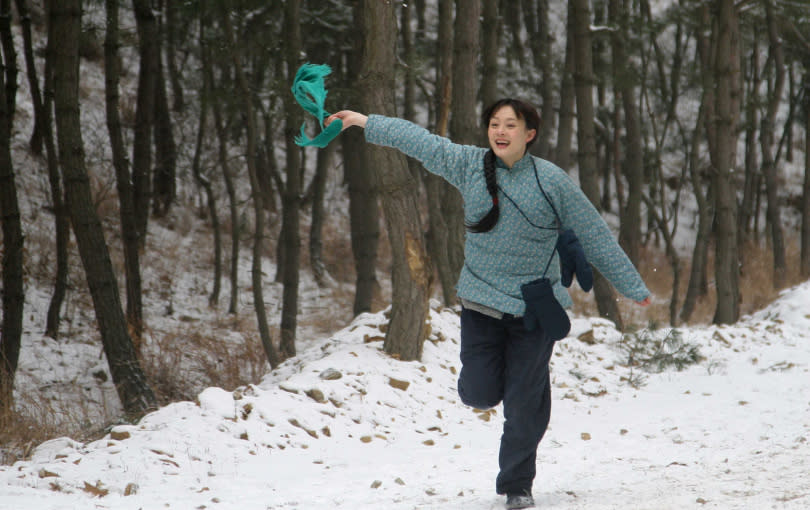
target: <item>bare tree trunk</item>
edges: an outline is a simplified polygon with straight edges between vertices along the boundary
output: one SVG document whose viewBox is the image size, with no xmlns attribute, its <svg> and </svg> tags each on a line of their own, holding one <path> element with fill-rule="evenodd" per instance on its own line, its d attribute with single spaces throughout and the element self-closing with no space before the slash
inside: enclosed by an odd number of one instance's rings
<svg viewBox="0 0 810 510">
<path fill-rule="evenodd" d="M 805 132 L 805 153 L 802 207 L 801 238 L 800 263 L 800 274 L 805 278 L 810 277 L 810 150 L 806 149 L 810 147 L 810 57 L 805 57 L 804 94 L 804 103 L 803 107 Z"/>
<path fill-rule="evenodd" d="M 64 198 L 59 167 L 57 150 L 55 144 L 52 114 L 53 108 L 53 97 L 54 91 L 52 61 L 54 38 L 50 35 L 51 27 L 49 22 L 44 75 L 44 95 L 42 109 L 42 127 L 46 151 L 48 177 L 55 219 L 56 270 L 54 287 L 54 291 L 48 308 L 45 334 L 53 338 L 58 338 L 61 308 L 67 291 L 69 269 L 68 264 L 69 258 L 68 245 L 70 233 L 70 221 Z"/>
<path fill-rule="evenodd" d="M 552 50 L 554 39 L 551 30 L 549 18 L 549 0 L 524 0 L 523 7 L 525 13 L 524 17 L 528 36 L 528 44 L 531 49 L 535 67 L 542 72 L 538 90 L 541 101 L 539 106 L 541 121 L 537 136 L 537 143 L 532 146 L 532 153 L 547 160 L 551 158 L 551 139 L 555 121 L 553 76 L 554 78 L 554 62 Z M 487 82 L 489 80 L 483 80 L 482 85 Z M 482 76 L 490 76 L 485 72 Z M 484 101 L 485 105 L 492 103 Z"/>
<path fill-rule="evenodd" d="M 593 78 L 590 25 L 591 19 L 588 0 L 574 0 L 570 2 L 573 15 L 573 33 L 576 66 L 574 75 L 577 111 L 577 140 L 580 184 L 585 194 L 597 209 L 601 211 L 597 171 L 595 131 L 594 125 L 595 121 L 593 101 Z M 614 322 L 619 331 L 623 329 L 623 322 L 615 298 L 615 292 L 605 278 L 598 271 L 594 270 L 594 293 L 600 315 Z"/>
<path fill-rule="evenodd" d="M 348 186 L 352 250 L 356 275 L 355 296 L 353 310 L 354 316 L 371 311 L 373 297 L 380 285 L 376 277 L 376 270 L 380 233 L 380 210 L 374 176 L 374 169 L 366 164 L 366 146 L 363 133 L 355 130 L 348 130 L 341 135 L 344 166 L 344 179 Z M 362 36 L 354 38 L 352 47 L 347 57 L 347 74 L 353 82 L 361 71 L 361 58 L 364 42 Z M 362 2 L 356 1 L 353 15 L 355 27 L 362 25 Z M 349 86 L 351 94 L 349 103 L 361 107 L 361 93 L 354 87 Z"/>
<path fill-rule="evenodd" d="M 574 129 L 574 118 L 575 98 L 574 75 L 575 62 L 574 51 L 574 19 L 572 11 L 572 3 L 568 1 L 565 60 L 561 83 L 559 121 L 557 135 L 557 144 L 554 154 L 554 161 L 558 166 L 567 171 L 571 165 L 571 146 Z"/>
<path fill-rule="evenodd" d="M 229 276 L 230 284 L 230 295 L 228 313 L 237 314 L 238 295 L 239 291 L 238 266 L 240 250 L 241 222 L 239 218 L 235 185 L 228 159 L 228 150 L 226 129 L 222 115 L 220 101 L 211 101 L 212 110 L 214 117 L 214 125 L 218 141 L 217 150 L 217 160 L 222 172 L 228 199 L 229 217 L 231 225 L 231 246 Z M 211 61 L 210 65 L 204 65 L 203 70 L 210 85 L 212 93 L 216 90 L 216 86 Z M 210 52 L 210 48 L 203 51 Z"/>
<path fill-rule="evenodd" d="M 452 85 L 452 104 L 450 122 L 450 135 L 456 143 L 474 145 L 481 140 L 481 132 L 477 106 L 478 88 L 478 56 L 480 52 L 480 27 L 481 5 L 480 0 L 456 0 L 456 14 L 454 26 Z M 443 239 L 449 264 L 448 269 L 454 280 L 458 278 L 464 263 L 464 243 L 465 235 L 463 202 L 460 191 L 445 182 L 442 187 L 441 213 L 447 228 L 447 236 Z M 449 304 L 455 304 L 455 289 L 453 289 L 453 298 Z M 495 80 L 494 76 L 489 76 L 488 80 Z"/>
<path fill-rule="evenodd" d="M 404 155 L 392 150 L 369 145 L 366 152 L 368 165 L 376 170 L 375 176 L 381 196 L 392 250 L 392 313 L 384 344 L 385 353 L 402 360 L 417 360 L 421 358 L 422 349 L 427 332 L 426 324 L 431 276 L 430 262 L 426 253 L 418 206 L 418 187 L 408 169 Z M 364 111 L 394 114 L 394 78 L 396 18 L 394 5 L 371 0 L 363 0 L 361 29 L 364 33 L 364 46 L 359 84 Z"/>
<path fill-rule="evenodd" d="M 498 0 L 481 0 L 482 31 L 481 46 L 481 57 L 482 61 L 481 76 L 486 77 L 480 81 L 480 94 L 483 105 L 488 106 L 499 99 L 497 79 L 498 71 L 498 59 L 501 23 L 498 14 Z M 439 37 L 450 37 L 450 33 L 446 34 L 439 29 Z"/>
<path fill-rule="evenodd" d="M 42 150 L 44 135 L 44 119 L 43 102 L 38 80 L 33 48 L 31 28 L 31 19 L 29 10 L 27 0 L 14 0 L 20 21 L 23 40 L 23 53 L 26 64 L 27 74 L 30 92 L 34 110 L 34 125 L 29 144 L 32 153 L 38 155 L 42 155 Z"/>
<path fill-rule="evenodd" d="M 105 4 L 107 20 L 104 48 L 105 60 L 105 78 L 106 118 L 119 199 L 119 215 L 124 258 L 126 293 L 127 319 L 134 337 L 136 351 L 140 352 L 142 335 L 144 327 L 139 246 L 139 234 L 137 228 L 133 185 L 126 155 L 119 111 L 119 93 L 120 69 L 118 49 L 120 45 L 119 38 L 119 7 L 118 0 L 106 0 Z"/>
<path fill-rule="evenodd" d="M 774 271 L 773 276 L 774 287 L 778 289 L 785 285 L 787 268 L 784 236 L 780 210 L 779 195 L 779 183 L 776 165 L 773 154 L 775 123 L 776 117 L 782 98 L 785 80 L 785 68 L 781 37 L 777 30 L 774 8 L 771 0 L 765 0 L 765 5 L 769 39 L 769 58 L 773 64 L 774 79 L 768 95 L 768 102 L 766 112 L 763 116 L 760 137 L 762 157 L 762 170 L 765 178 L 767 198 L 767 215 L 771 229 Z"/>
<path fill-rule="evenodd" d="M 367 166 L 365 155 L 366 148 L 362 132 L 355 132 L 348 130 L 342 136 L 342 147 L 344 162 L 344 178 L 348 185 L 350 222 L 351 226 L 351 240 L 356 278 L 353 312 L 355 316 L 372 310 L 373 296 L 379 285 L 376 275 L 377 254 L 379 245 L 380 229 L 379 221 L 380 213 L 372 167 Z"/>
<path fill-rule="evenodd" d="M 477 113 L 478 81 L 478 56 L 480 52 L 479 34 L 480 30 L 481 0 L 456 0 L 456 14 L 454 28 L 452 87 L 452 114 L 450 118 L 450 134 L 455 142 L 465 144 L 474 144 L 481 139 L 481 131 Z M 463 238 L 463 214 L 460 208 L 461 204 L 459 199 L 459 216 L 458 221 L 460 228 L 456 229 L 454 224 L 450 235 L 455 235 L 461 232 Z M 489 76 L 488 80 L 495 80 L 495 76 Z"/>
<path fill-rule="evenodd" d="M 139 415 L 157 406 L 157 402 L 140 367 L 121 306 L 116 278 L 110 258 L 101 223 L 93 204 L 88 174 L 85 166 L 79 107 L 79 62 L 78 45 L 81 23 L 81 0 L 60 0 L 52 3 L 50 17 L 53 26 L 54 48 L 54 83 L 60 84 L 55 89 L 55 105 L 59 152 L 66 192 L 66 198 L 78 247 L 95 310 L 96 319 L 113 381 L 126 414 Z"/>
<path fill-rule="evenodd" d="M 504 21 L 504 35 L 508 40 L 505 45 L 507 62 L 510 66 L 517 59 L 518 67 L 522 68 L 525 64 L 523 45 L 522 39 L 523 29 L 521 21 L 521 7 L 520 9 L 521 0 L 512 0 L 509 4 L 508 8 L 503 9 L 501 14 Z"/>
<path fill-rule="evenodd" d="M 282 359 L 294 356 L 296 352 L 295 344 L 297 321 L 300 261 L 300 234 L 299 227 L 300 219 L 301 169 L 300 149 L 294 142 L 302 121 L 301 111 L 291 95 L 287 94 L 284 99 L 286 160 L 286 182 L 282 194 L 282 230 L 286 235 L 284 242 L 284 257 L 280 352 Z M 298 2 L 286 2 L 284 8 L 285 57 L 287 76 L 291 82 L 300 64 L 300 56 L 302 44 L 300 22 L 300 6 Z"/>
<path fill-rule="evenodd" d="M 635 96 L 635 84 L 628 66 L 628 58 L 625 46 L 628 34 L 629 16 L 626 3 L 621 0 L 610 0 L 609 9 L 611 24 L 618 29 L 612 33 L 614 84 L 620 98 L 624 114 L 626 134 L 626 153 L 625 170 L 628 186 L 627 202 L 621 213 L 619 236 L 620 244 L 632 262 L 637 265 L 640 261 L 641 235 L 641 208 L 644 179 L 643 151 L 641 135 L 641 124 L 638 113 Z M 666 230 L 666 225 L 660 225 L 662 233 Z"/>
<path fill-rule="evenodd" d="M 733 178 L 739 111 L 740 36 L 739 31 L 739 21 L 734 0 L 718 0 L 718 12 L 716 22 L 716 51 L 714 64 L 716 115 L 714 122 L 716 129 L 717 145 L 712 154 L 716 208 L 716 236 L 715 277 L 717 289 L 717 305 L 714 318 L 715 323 L 734 323 L 739 317 L 739 260 L 737 248 L 737 214 L 736 191 Z"/>
<path fill-rule="evenodd" d="M 757 164 L 757 157 L 756 138 L 758 121 L 760 76 L 759 63 L 759 41 L 758 29 L 754 26 L 754 30 L 748 76 L 744 79 L 748 86 L 748 91 L 745 108 L 745 148 L 744 161 L 745 175 L 743 189 L 743 196 L 739 211 L 738 232 L 739 246 L 743 247 L 747 239 L 750 228 L 751 219 L 754 214 L 754 205 L 760 184 L 759 173 L 760 168 Z M 744 263 L 744 250 L 741 250 L 741 262 Z"/>
<path fill-rule="evenodd" d="M 675 328 L 678 324 L 678 298 L 680 283 L 680 260 L 675 247 L 672 234 L 669 229 L 666 219 L 658 213 L 659 208 L 649 197 L 644 197 L 650 212 L 654 219 L 664 239 L 666 253 L 673 271 L 673 277 L 669 308 L 670 320 L 670 325 Z"/>
<path fill-rule="evenodd" d="M 414 50 L 414 36 L 411 26 L 411 5 L 407 3 L 403 3 L 400 9 L 400 32 L 402 44 L 402 58 L 406 65 L 403 89 L 403 118 L 410 120 L 414 120 L 416 114 L 415 103 L 416 81 L 416 67 L 417 63 Z M 413 171 L 416 167 L 409 161 Z"/>
<path fill-rule="evenodd" d="M 152 190 L 151 178 L 152 154 L 152 132 L 154 124 L 155 98 L 155 87 L 157 71 L 157 60 L 159 56 L 157 21 L 150 0 L 132 0 L 138 33 L 140 66 L 139 66 L 132 160 L 132 176 L 133 198 L 136 226 L 139 238 L 138 243 L 141 248 L 145 247 Z"/>
<path fill-rule="evenodd" d="M 182 112 L 185 107 L 184 91 L 180 80 L 181 76 L 177 67 L 176 56 L 177 58 L 178 26 L 178 17 L 179 3 L 169 0 L 165 4 L 165 24 L 167 65 L 169 80 L 171 84 L 173 99 L 172 109 L 176 112 Z"/>
<path fill-rule="evenodd" d="M 448 250 L 449 228 L 448 222 L 452 219 L 444 217 L 443 204 L 446 196 L 458 192 L 442 178 L 426 171 L 422 172 L 427 197 L 429 229 L 426 240 L 430 256 L 435 266 L 442 292 L 445 305 L 450 306 L 456 302 L 455 284 L 459 273 L 454 273 Z M 437 115 L 436 133 L 445 137 L 449 129 L 449 120 L 451 107 L 453 83 L 453 0 L 439 0 L 438 10 L 437 75 L 436 105 Z"/>
<path fill-rule="evenodd" d="M 221 19 L 234 62 L 234 70 L 246 121 L 246 133 L 247 143 L 245 155 L 250 181 L 254 210 L 255 231 L 254 236 L 252 264 L 252 281 L 254 305 L 260 338 L 266 355 L 271 368 L 275 368 L 282 361 L 271 339 L 263 293 L 262 271 L 263 243 L 265 227 L 264 222 L 264 211 L 260 186 L 258 180 L 255 161 L 257 140 L 257 131 L 253 104 L 247 80 L 244 74 L 243 59 L 230 18 L 230 14 L 224 1 L 220 3 Z"/>
<path fill-rule="evenodd" d="M 322 287 L 326 285 L 328 276 L 323 259 L 323 245 L 322 234 L 324 219 L 324 198 L 327 179 L 336 145 L 331 144 L 317 152 L 316 169 L 312 184 L 311 228 L 310 226 L 309 245 L 310 265 L 317 284 Z"/>
<path fill-rule="evenodd" d="M 693 312 L 698 297 L 707 294 L 706 281 L 708 250 L 709 240 L 711 233 L 713 213 L 712 205 L 714 201 L 711 191 L 711 185 L 704 195 L 703 189 L 707 187 L 701 177 L 701 172 L 699 167 L 700 139 L 705 127 L 706 107 L 709 103 L 709 94 L 706 92 L 700 108 L 692 137 L 688 162 L 693 192 L 698 206 L 698 226 L 692 256 L 690 276 L 686 293 L 680 314 L 681 321 L 688 322 Z"/>
<path fill-rule="evenodd" d="M 212 74 L 210 70 L 211 62 L 210 51 L 205 40 L 209 19 L 204 10 L 200 14 L 199 41 L 203 71 L 202 76 L 203 80 L 200 92 L 199 107 L 199 120 L 194 154 L 192 164 L 192 171 L 195 179 L 205 192 L 209 216 L 211 220 L 214 240 L 214 264 L 213 287 L 209 299 L 209 307 L 217 306 L 221 289 L 222 269 L 222 247 L 221 230 L 217 207 L 216 198 L 211 180 L 201 172 L 201 160 L 206 131 L 206 122 L 213 85 L 209 78 Z"/>
<path fill-rule="evenodd" d="M 10 0 L 0 0 L 0 38 L 2 42 L 2 50 L 0 82 L 0 225 L 2 229 L 2 315 L 0 319 L 0 416 L 5 415 L 13 406 L 13 387 L 20 354 L 25 296 L 23 282 L 23 272 L 24 242 L 11 149 L 13 119 L 16 106 L 16 84 L 17 66 L 10 22 Z"/>
<path fill-rule="evenodd" d="M 167 91 L 162 61 L 161 52 L 157 50 L 157 70 L 155 78 L 155 108 L 153 133 L 155 152 L 153 187 L 153 211 L 156 217 L 162 217 L 168 214 L 172 204 L 176 199 L 176 171 L 177 149 L 174 138 Z"/>
</svg>

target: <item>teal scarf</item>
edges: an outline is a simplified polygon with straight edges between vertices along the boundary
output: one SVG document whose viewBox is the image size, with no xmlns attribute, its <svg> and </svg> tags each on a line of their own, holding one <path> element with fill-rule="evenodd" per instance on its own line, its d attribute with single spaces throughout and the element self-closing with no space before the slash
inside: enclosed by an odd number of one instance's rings
<svg viewBox="0 0 810 510">
<path fill-rule="evenodd" d="M 327 93 L 324 87 L 324 77 L 331 73 L 331 68 L 327 65 L 318 65 L 306 63 L 301 66 L 296 74 L 292 88 L 292 92 L 296 100 L 304 110 L 317 118 L 322 131 L 313 139 L 308 138 L 305 132 L 306 122 L 302 125 L 300 135 L 295 138 L 295 143 L 300 146 L 315 146 L 321 148 L 326 147 L 342 130 L 342 120 L 337 119 L 324 128 L 323 121 L 330 114 L 324 110 L 324 104 Z"/>
</svg>

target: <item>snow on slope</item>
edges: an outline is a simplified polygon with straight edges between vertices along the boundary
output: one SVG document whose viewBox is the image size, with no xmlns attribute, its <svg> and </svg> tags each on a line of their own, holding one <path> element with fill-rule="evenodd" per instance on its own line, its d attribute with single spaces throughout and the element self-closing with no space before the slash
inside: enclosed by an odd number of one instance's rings
<svg viewBox="0 0 810 510">
<path fill-rule="evenodd" d="M 64 437 L 42 444 L 28 460 L 0 468 L 0 509 L 332 509 L 502 509 L 503 498 L 493 493 L 502 411 L 475 412 L 459 403 L 455 389 L 458 360 L 458 317 L 454 311 L 434 306 L 430 314 L 432 333 L 421 362 L 399 362 L 382 353 L 385 313 L 360 315 L 350 326 L 306 350 L 255 385 L 229 392 L 216 388 L 205 389 L 195 402 L 174 403 L 148 415 L 136 425 L 116 425 L 105 438 L 85 444 Z M 642 372 L 628 365 L 621 334 L 603 320 L 574 318 L 570 337 L 557 344 L 552 363 L 553 403 L 551 426 L 540 446 L 534 494 L 540 508 L 576 509 L 759 508 L 807 508 L 810 504 L 810 376 L 810 282 L 784 292 L 775 304 L 733 326 L 679 329 L 683 342 L 697 346 L 704 360 L 680 371 Z M 671 332 L 664 329 L 636 333 L 659 339 Z"/>
</svg>

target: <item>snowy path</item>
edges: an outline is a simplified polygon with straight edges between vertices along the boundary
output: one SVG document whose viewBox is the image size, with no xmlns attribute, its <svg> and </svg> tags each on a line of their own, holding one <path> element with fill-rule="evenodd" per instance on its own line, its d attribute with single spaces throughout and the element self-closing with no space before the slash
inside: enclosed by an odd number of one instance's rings
<svg viewBox="0 0 810 510">
<path fill-rule="evenodd" d="M 0 509 L 274 509 L 449 509 L 489 510 L 502 508 L 503 498 L 493 494 L 502 413 L 476 413 L 458 403 L 454 388 L 457 368 L 457 317 L 450 311 L 431 312 L 433 334 L 420 364 L 393 361 L 380 353 L 379 326 L 385 320 L 382 314 L 368 315 L 289 362 L 257 386 L 230 393 L 213 387 L 200 394 L 199 403 L 177 403 L 151 414 L 136 426 L 118 426 L 104 439 L 83 445 L 64 438 L 41 445 L 29 460 L 0 468 Z M 575 319 L 571 336 L 557 345 L 552 367 L 554 401 L 551 426 L 540 447 L 534 494 L 540 509 L 810 508 L 810 310 L 810 283 L 786 292 L 772 307 L 731 327 L 681 329 L 684 341 L 698 345 L 706 360 L 685 370 L 643 374 L 646 383 L 637 389 L 627 383 L 627 377 L 640 375 L 621 364 L 620 334 L 599 320 Z M 586 332 L 598 340 L 593 345 L 577 339 Z M 340 379 L 326 379 L 327 368 L 340 372 Z"/>
</svg>

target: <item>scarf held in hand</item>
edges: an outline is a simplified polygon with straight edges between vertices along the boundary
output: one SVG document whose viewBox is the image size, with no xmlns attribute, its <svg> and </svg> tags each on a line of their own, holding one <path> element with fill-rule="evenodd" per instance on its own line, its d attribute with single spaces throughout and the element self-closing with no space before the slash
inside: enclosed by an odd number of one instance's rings
<svg viewBox="0 0 810 510">
<path fill-rule="evenodd" d="M 314 116 L 318 121 L 321 131 L 314 139 L 310 139 L 305 133 L 306 123 L 302 125 L 300 134 L 295 138 L 295 143 L 300 146 L 315 146 L 321 148 L 326 147 L 342 130 L 342 121 L 337 119 L 324 128 L 323 121 L 330 114 L 323 109 L 327 93 L 324 84 L 324 77 L 331 73 L 331 69 L 327 64 L 320 65 L 305 63 L 297 71 L 292 88 L 292 92 L 296 100 L 304 110 Z"/>
</svg>

